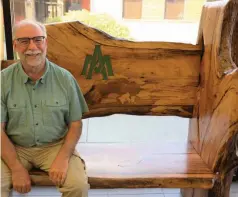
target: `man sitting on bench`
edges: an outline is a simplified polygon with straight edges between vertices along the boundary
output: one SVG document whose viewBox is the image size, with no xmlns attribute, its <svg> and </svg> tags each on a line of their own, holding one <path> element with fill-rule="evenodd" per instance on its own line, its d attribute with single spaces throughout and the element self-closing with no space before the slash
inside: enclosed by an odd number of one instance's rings
<svg viewBox="0 0 238 197">
<path fill-rule="evenodd" d="M 31 182 L 28 170 L 35 167 L 48 172 L 50 180 L 55 184 L 64 197 L 86 197 L 88 192 L 89 185 L 84 162 L 76 152 L 75 147 L 80 137 L 82 130 L 82 114 L 88 111 L 88 107 L 86 103 L 83 95 L 75 79 L 71 73 L 49 61 L 46 57 L 47 45 L 47 38 L 45 26 L 33 21 L 23 20 L 14 27 L 13 34 L 13 41 L 14 49 L 19 55 L 20 61 L 8 67 L 1 72 L 1 139 L 2 146 L 1 161 L 1 193 L 2 197 L 8 196 L 12 186 L 18 193 L 28 193 L 31 189 Z"/>
</svg>

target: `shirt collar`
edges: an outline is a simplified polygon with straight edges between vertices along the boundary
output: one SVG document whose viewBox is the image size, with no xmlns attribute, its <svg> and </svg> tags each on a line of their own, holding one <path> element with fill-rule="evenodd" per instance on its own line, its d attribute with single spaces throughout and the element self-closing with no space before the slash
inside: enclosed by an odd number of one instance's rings
<svg viewBox="0 0 238 197">
<path fill-rule="evenodd" d="M 24 84 L 25 84 L 29 81 L 27 80 L 30 80 L 29 76 L 24 72 L 21 62 L 19 62 L 20 75 Z M 46 66 L 46 70 L 42 77 L 41 76 L 40 82 L 43 83 L 45 82 L 45 79 L 49 70 L 49 62 L 47 58 L 46 59 L 46 64 L 45 62 Z"/>
<path fill-rule="evenodd" d="M 24 72 L 21 62 L 19 62 L 18 66 L 19 64 L 19 70 L 20 72 L 19 73 L 22 79 L 22 81 L 24 84 L 27 83 L 27 82 L 29 78 L 29 76 Z"/>
<path fill-rule="evenodd" d="M 46 63 L 45 61 L 46 68 L 45 72 L 41 78 L 40 81 L 42 83 L 44 83 L 47 75 L 49 71 L 49 62 L 47 58 L 46 59 Z"/>
</svg>

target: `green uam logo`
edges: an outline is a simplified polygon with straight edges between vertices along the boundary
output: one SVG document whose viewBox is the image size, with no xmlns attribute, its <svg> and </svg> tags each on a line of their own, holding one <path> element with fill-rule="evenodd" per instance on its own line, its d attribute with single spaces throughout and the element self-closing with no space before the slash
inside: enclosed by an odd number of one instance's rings
<svg viewBox="0 0 238 197">
<path fill-rule="evenodd" d="M 101 45 L 95 45 L 95 47 L 93 55 L 87 55 L 85 59 L 83 69 L 81 75 L 87 76 L 86 77 L 86 79 L 92 79 L 92 76 L 93 72 L 97 73 L 101 73 L 102 76 L 104 80 L 108 80 L 108 76 L 114 76 L 112 68 L 111 60 L 109 55 L 104 55 L 103 57 L 102 52 L 100 46 Z"/>
</svg>

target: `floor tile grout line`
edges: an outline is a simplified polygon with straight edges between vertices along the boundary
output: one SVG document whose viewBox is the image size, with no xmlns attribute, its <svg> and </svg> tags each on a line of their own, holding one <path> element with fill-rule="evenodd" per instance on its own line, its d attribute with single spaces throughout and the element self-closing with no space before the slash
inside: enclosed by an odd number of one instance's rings
<svg viewBox="0 0 238 197">
<path fill-rule="evenodd" d="M 134 193 L 126 193 L 124 190 L 121 194 L 119 190 L 118 193 L 110 193 L 107 191 L 105 191 L 105 193 L 100 194 L 94 193 L 96 194 L 89 194 L 89 197 L 109 197 L 114 197 L 115 195 L 117 196 L 124 197 L 127 195 L 135 196 L 139 194 L 135 191 Z M 34 188 L 33 191 L 35 194 L 26 195 L 26 197 L 42 197 L 49 196 L 49 194 L 54 197 L 60 197 L 60 196 L 57 190 L 54 190 L 56 189 L 52 187 L 50 192 L 49 190 L 48 194 L 46 191 L 45 194 L 42 194 L 41 191 L 45 189 L 44 188 L 40 189 L 41 188 L 36 189 L 39 191 L 34 191 Z M 164 196 L 164 197 L 168 196 L 168 195 L 172 197 L 174 195 L 178 196 L 182 194 L 178 193 L 170 193 L 166 192 L 158 193 L 147 193 L 146 190 L 144 194 L 144 191 L 141 196 L 142 197 L 151 196 L 155 196 L 155 197 L 159 194 L 161 195 L 159 196 Z M 238 192 L 236 191 L 230 191 L 230 195 L 231 193 L 234 197 L 234 194 L 238 196 Z M 13 195 L 14 194 L 12 191 L 11 197 L 19 197 L 21 196 L 17 194 Z M 238 184 L 234 184 L 234 182 L 233 185 L 234 185 L 236 190 L 236 186 L 238 190 Z M 177 189 L 175 188 L 170 188 L 173 189 Z"/>
</svg>

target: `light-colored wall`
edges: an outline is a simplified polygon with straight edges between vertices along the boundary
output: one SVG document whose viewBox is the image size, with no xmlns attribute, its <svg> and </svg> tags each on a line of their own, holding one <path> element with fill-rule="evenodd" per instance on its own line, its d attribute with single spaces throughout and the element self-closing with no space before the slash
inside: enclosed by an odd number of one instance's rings
<svg viewBox="0 0 238 197">
<path fill-rule="evenodd" d="M 25 15 L 26 13 L 25 18 L 28 19 L 35 19 L 35 2 L 33 1 L 29 1 L 31 2 L 26 3 L 28 2 L 25 2 Z"/>
<path fill-rule="evenodd" d="M 2 1 L 0 1 L 0 61 L 4 59 L 4 42 L 5 44 L 4 39 L 4 29 L 3 18 L 3 14 Z"/>
<path fill-rule="evenodd" d="M 123 0 L 91 0 L 91 6 L 90 8 L 91 12 L 96 13 L 106 13 L 118 20 L 122 19 L 123 9 Z"/>
<path fill-rule="evenodd" d="M 142 18 L 145 19 L 150 19 L 157 20 L 155 19 L 162 20 L 164 18 L 165 6 L 165 0 L 143 0 L 142 3 Z"/>
<path fill-rule="evenodd" d="M 58 1 L 57 12 L 57 16 L 63 16 L 63 12 L 64 4 L 63 0 L 58 0 L 57 3 Z"/>
<path fill-rule="evenodd" d="M 112 16 L 116 19 L 118 20 L 122 19 L 123 11 L 123 0 L 91 0 L 91 12 L 98 13 L 107 13 Z M 165 6 L 165 0 L 143 0 L 142 3 L 142 19 L 148 20 L 152 19 L 153 20 L 164 20 Z M 187 21 L 199 21 L 201 13 L 202 7 L 206 1 L 207 0 L 185 0 L 184 15 L 184 20 Z"/>
<path fill-rule="evenodd" d="M 184 22 L 183 23 L 174 21 L 149 21 L 141 20 L 143 21 L 137 20 L 124 20 L 122 23 L 128 27 L 130 31 L 130 36 L 136 40 L 139 41 L 157 41 L 172 42 L 176 42 L 189 43 L 196 44 L 198 32 L 199 24 L 198 22 L 194 23 Z"/>
<path fill-rule="evenodd" d="M 201 20 L 200 19 L 202 8 L 206 1 L 207 0 L 186 0 L 185 3 L 184 16 L 184 20 L 197 21 Z"/>
</svg>

